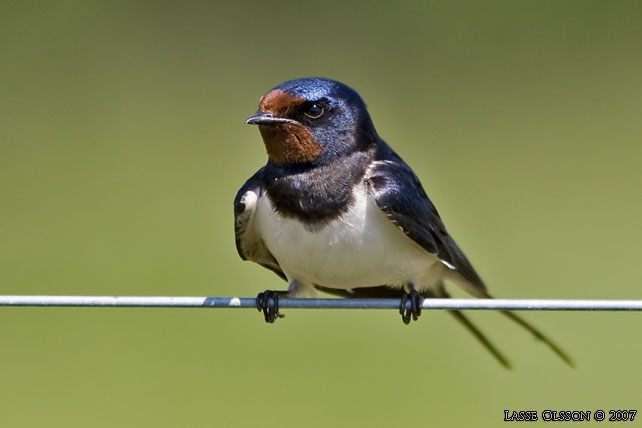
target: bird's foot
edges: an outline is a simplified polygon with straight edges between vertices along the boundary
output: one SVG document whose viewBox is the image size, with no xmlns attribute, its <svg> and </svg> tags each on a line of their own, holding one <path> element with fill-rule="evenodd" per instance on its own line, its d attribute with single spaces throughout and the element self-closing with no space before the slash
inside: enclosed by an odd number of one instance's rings
<svg viewBox="0 0 642 428">
<path fill-rule="evenodd" d="M 400 309 L 399 311 L 401 315 L 403 323 L 407 325 L 411 322 L 411 318 L 416 321 L 421 314 L 422 306 L 424 300 L 417 290 L 413 289 L 408 293 L 404 292 L 401 299 Z M 408 310 L 407 303 L 410 302 L 410 307 Z"/>
<path fill-rule="evenodd" d="M 259 294 L 256 298 L 256 306 L 259 312 L 263 312 L 266 323 L 273 323 L 277 320 L 275 319 L 284 317 L 284 315 L 279 313 L 279 297 L 282 292 L 271 290 L 267 290 Z"/>
</svg>

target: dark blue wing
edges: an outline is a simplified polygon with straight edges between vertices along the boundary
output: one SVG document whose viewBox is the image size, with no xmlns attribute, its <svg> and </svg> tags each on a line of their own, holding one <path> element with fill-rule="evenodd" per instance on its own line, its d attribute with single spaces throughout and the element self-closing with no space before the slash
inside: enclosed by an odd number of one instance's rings
<svg viewBox="0 0 642 428">
<path fill-rule="evenodd" d="M 242 259 L 253 261 L 272 271 L 285 280 L 287 280 L 277 261 L 265 246 L 259 236 L 255 233 L 253 225 L 253 215 L 256 208 L 256 202 L 263 192 L 263 186 L 262 181 L 264 168 L 261 168 L 250 178 L 238 192 L 234 200 L 235 232 L 236 244 L 237 252 Z M 248 200 L 248 192 L 254 192 L 255 196 Z"/>
<path fill-rule="evenodd" d="M 395 153 L 390 153 L 385 159 L 375 161 L 370 168 L 368 177 L 369 189 L 375 200 L 377 205 L 395 225 L 409 237 L 427 251 L 434 254 L 451 267 L 479 290 L 485 292 L 485 285 L 461 250 L 447 231 L 436 209 L 426 194 L 419 180 L 409 167 Z"/>
</svg>

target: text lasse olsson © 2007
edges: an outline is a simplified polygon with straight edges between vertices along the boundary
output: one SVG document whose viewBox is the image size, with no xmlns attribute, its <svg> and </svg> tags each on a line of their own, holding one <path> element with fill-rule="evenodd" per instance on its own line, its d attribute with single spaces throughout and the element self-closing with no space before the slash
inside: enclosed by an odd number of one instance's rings
<svg viewBox="0 0 642 428">
<path fill-rule="evenodd" d="M 504 410 L 504 421 L 521 422 L 529 422 L 541 420 L 546 422 L 587 421 L 595 420 L 596 421 L 604 421 L 607 416 L 605 411 L 600 409 L 594 411 L 586 410 L 547 410 L 540 411 L 532 410 Z M 608 421 L 633 421 L 638 410 L 608 410 Z"/>
</svg>

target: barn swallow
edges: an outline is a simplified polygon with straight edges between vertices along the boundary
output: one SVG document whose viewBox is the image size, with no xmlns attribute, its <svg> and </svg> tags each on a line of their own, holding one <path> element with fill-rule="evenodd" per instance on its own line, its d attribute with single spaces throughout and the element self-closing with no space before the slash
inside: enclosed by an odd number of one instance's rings
<svg viewBox="0 0 642 428">
<path fill-rule="evenodd" d="M 257 113 L 247 119 L 246 124 L 258 125 L 269 159 L 240 189 L 234 201 L 236 246 L 241 259 L 255 262 L 274 272 L 288 283 L 287 291 L 267 290 L 256 297 L 257 307 L 270 324 L 281 316 L 278 306 L 279 296 L 312 297 L 317 289 L 343 297 L 401 298 L 400 311 L 404 324 L 420 317 L 423 298 L 449 296 L 444 286 L 445 281 L 452 281 L 477 298 L 491 298 L 484 283 L 446 229 L 437 211 L 412 169 L 379 137 L 363 100 L 355 90 L 339 82 L 323 78 L 304 78 L 285 82 L 272 89 L 260 99 Z M 508 360 L 461 311 L 451 311 L 504 366 L 509 367 Z M 563 350 L 529 323 L 511 312 L 501 312 L 528 330 L 570 365 L 572 361 Z"/>
</svg>

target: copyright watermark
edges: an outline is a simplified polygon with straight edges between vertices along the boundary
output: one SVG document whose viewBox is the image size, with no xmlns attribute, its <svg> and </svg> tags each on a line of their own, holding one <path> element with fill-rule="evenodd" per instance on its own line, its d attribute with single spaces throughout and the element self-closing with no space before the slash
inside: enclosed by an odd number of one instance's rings
<svg viewBox="0 0 642 428">
<path fill-rule="evenodd" d="M 634 421 L 638 410 L 604 410 L 600 409 L 594 410 L 542 410 L 542 411 L 530 410 L 504 410 L 504 421 L 509 422 L 531 422 L 535 421 L 556 422 L 564 422 L 601 421 Z"/>
</svg>

